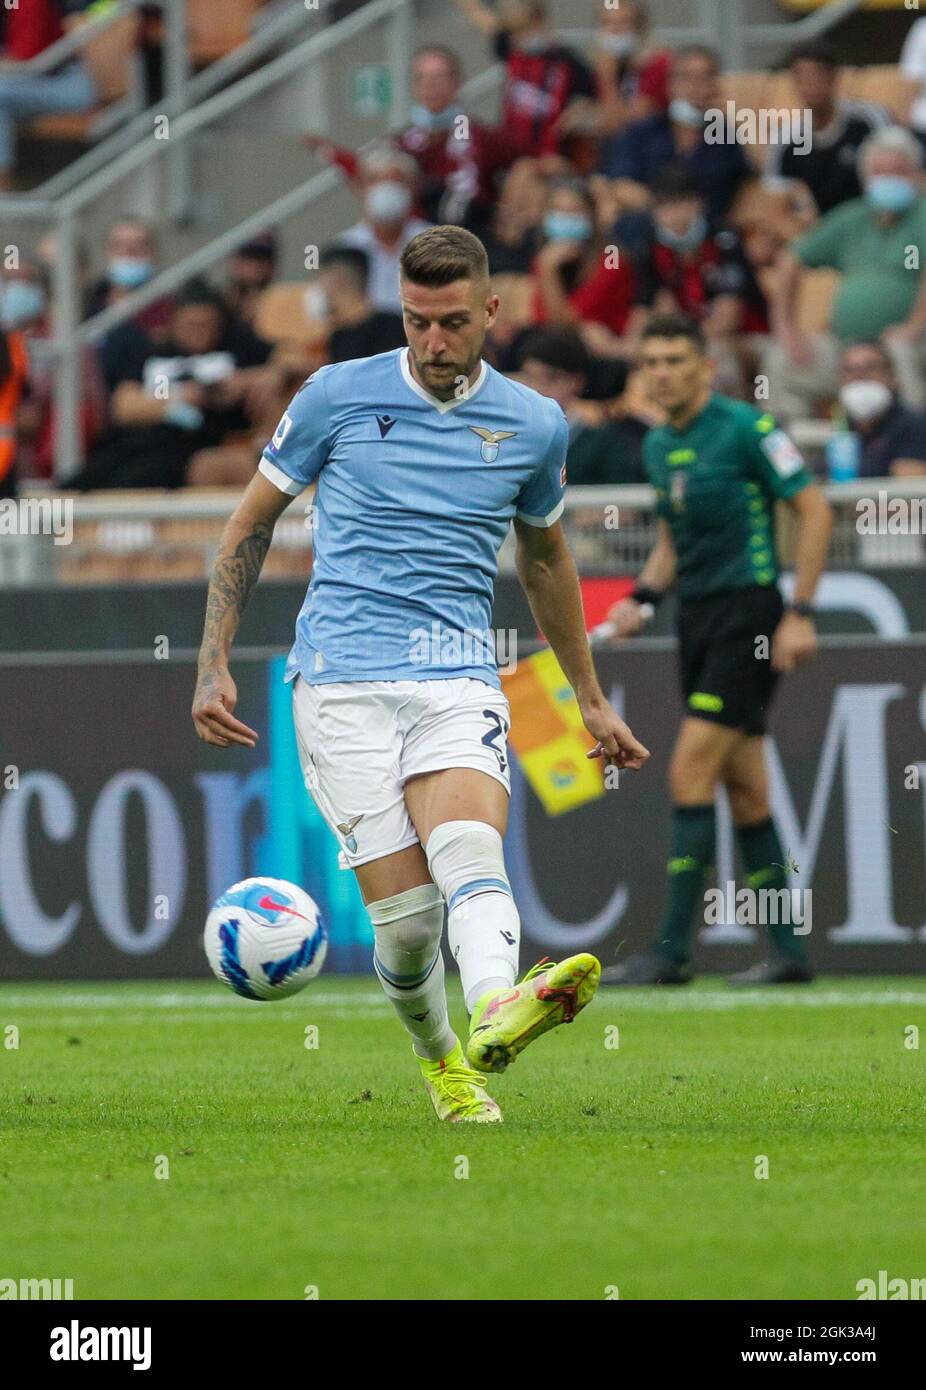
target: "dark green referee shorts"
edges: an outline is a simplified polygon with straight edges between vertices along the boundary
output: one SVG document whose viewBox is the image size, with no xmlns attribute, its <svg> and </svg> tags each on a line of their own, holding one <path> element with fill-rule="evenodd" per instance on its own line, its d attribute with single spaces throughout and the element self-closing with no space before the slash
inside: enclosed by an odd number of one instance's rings
<svg viewBox="0 0 926 1390">
<path fill-rule="evenodd" d="M 687 714 L 755 735 L 765 734 L 767 713 L 777 681 L 770 659 L 772 637 L 785 609 L 778 587 L 755 586 L 725 591 L 680 601 L 678 621 L 681 681 Z"/>
</svg>

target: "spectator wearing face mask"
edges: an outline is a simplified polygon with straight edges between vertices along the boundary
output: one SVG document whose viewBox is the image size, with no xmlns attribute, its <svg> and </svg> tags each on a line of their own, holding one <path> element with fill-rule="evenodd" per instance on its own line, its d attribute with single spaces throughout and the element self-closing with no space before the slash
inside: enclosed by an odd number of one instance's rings
<svg viewBox="0 0 926 1390">
<path fill-rule="evenodd" d="M 0 329 L 5 330 L 14 344 L 21 343 L 26 353 L 28 368 L 17 416 L 16 470 L 19 481 L 48 480 L 53 476 L 56 429 L 54 386 L 55 380 L 55 360 L 50 344 L 53 336 L 51 320 L 48 272 L 38 261 L 22 260 L 18 269 L 6 272 L 0 282 Z M 79 418 L 83 448 L 87 451 L 105 427 L 107 411 L 107 394 L 96 351 L 89 344 L 80 348 L 79 375 L 81 394 Z"/>
<path fill-rule="evenodd" d="M 926 403 L 923 370 L 926 340 L 926 286 L 919 254 L 911 255 L 911 249 L 926 246 L 926 199 L 923 195 L 920 146 L 911 132 L 896 126 L 872 134 L 859 151 L 859 168 L 864 194 L 834 209 L 782 253 L 773 305 L 773 339 L 769 344 L 764 369 L 771 387 L 770 409 L 787 419 L 811 413 L 816 405 L 836 393 L 840 343 L 882 340 L 893 364 L 900 398 L 911 408 L 922 409 Z M 800 331 L 796 319 L 798 293 L 804 270 L 822 267 L 841 272 L 832 307 L 830 332 L 811 336 Z"/>
<path fill-rule="evenodd" d="M 654 184 L 648 236 L 634 249 L 635 307 L 630 333 L 641 332 L 648 314 L 682 313 L 700 323 L 717 366 L 717 389 L 738 395 L 743 385 L 743 367 L 739 350 L 741 335 L 768 332 L 768 309 L 735 231 L 709 226 L 705 200 L 684 170 L 669 170 Z"/>
<path fill-rule="evenodd" d="M 86 297 L 85 315 L 89 317 L 124 299 L 147 284 L 158 273 L 157 250 L 153 230 L 143 221 L 130 214 L 116 219 L 108 229 L 105 242 L 105 270 L 103 276 L 91 285 Z M 127 354 L 132 356 L 164 339 L 167 334 L 174 303 L 174 296 L 163 296 L 143 308 L 129 320 L 110 330 L 99 344 L 100 361 L 108 389 L 112 390 L 119 377 L 122 363 Z"/>
<path fill-rule="evenodd" d="M 406 342 L 402 315 L 377 309 L 368 296 L 369 258 L 366 253 L 355 247 L 333 246 L 322 253 L 318 278 L 309 289 L 308 301 L 313 317 L 325 320 L 329 327 L 327 359 L 332 363 L 368 357 L 404 346 Z"/>
<path fill-rule="evenodd" d="M 668 110 L 629 124 L 620 135 L 605 144 L 601 162 L 602 173 L 619 183 L 618 193 L 624 208 L 628 213 L 649 206 L 651 184 L 669 165 L 684 168 L 705 198 L 710 218 L 718 221 L 725 216 L 744 181 L 753 175 L 741 143 L 706 139 L 708 116 L 713 111 L 723 111 L 718 83 L 721 70 L 720 58 L 714 51 L 698 44 L 680 49 L 673 63 L 670 84 L 671 99 Z"/>
<path fill-rule="evenodd" d="M 426 45 L 413 56 L 411 67 L 413 101 L 409 124 L 396 143 L 415 160 L 419 170 L 417 204 L 424 217 L 436 223 L 462 225 L 478 232 L 488 219 L 495 199 L 498 176 L 512 163 L 518 152 L 515 142 L 503 130 L 486 126 L 465 112 L 459 100 L 462 72 L 459 56 L 443 45 Z"/>
<path fill-rule="evenodd" d="M 370 260 L 369 296 L 377 309 L 401 313 L 399 286 L 399 263 L 404 248 L 413 237 L 432 225 L 412 214 L 418 166 L 410 156 L 387 143 L 366 150 L 359 161 L 360 189 L 363 205 L 363 218 L 339 239 L 338 244 L 355 247 L 365 252 Z"/>
<path fill-rule="evenodd" d="M 669 80 L 672 58 L 671 51 L 651 46 L 649 42 L 649 16 L 643 0 L 624 0 L 617 7 L 602 9 L 595 41 L 594 67 L 599 101 L 602 111 L 602 131 L 614 136 L 630 123 L 667 111 L 669 103 Z"/>
<path fill-rule="evenodd" d="M 505 177 L 488 225 L 481 236 L 488 256 L 491 274 L 529 274 L 543 238 L 542 226 L 547 197 L 547 185 L 536 160 L 522 159 L 515 163 Z"/>
<path fill-rule="evenodd" d="M 536 286 L 534 317 L 536 322 L 578 328 L 588 349 L 597 355 L 617 357 L 627 352 L 627 345 L 621 342 L 630 315 L 634 281 L 625 257 L 618 255 L 616 247 L 607 248 L 598 233 L 594 203 L 585 184 L 581 180 L 559 179 L 551 185 L 543 223 L 545 243 L 537 256 L 533 270 Z"/>
<path fill-rule="evenodd" d="M 473 24 L 492 39 L 495 56 L 506 65 L 501 125 L 520 154 L 537 156 L 556 153 L 559 146 L 558 122 L 571 102 L 578 98 L 593 100 L 596 95 L 594 77 L 576 53 L 557 42 L 549 28 L 546 0 L 501 0 L 497 12 L 478 0 L 454 0 L 458 7 Z"/>
<path fill-rule="evenodd" d="M 168 340 L 134 360 L 126 360 L 111 403 L 111 429 L 91 452 L 84 470 L 70 484 L 78 490 L 119 487 L 177 487 L 185 484 L 204 485 L 246 480 L 211 470 L 215 449 L 229 437 L 247 431 L 253 421 L 249 389 L 259 368 L 243 368 L 229 347 L 227 310 L 221 296 L 204 282 L 194 280 L 176 299 Z M 253 474 L 253 453 L 247 475 Z"/>
<path fill-rule="evenodd" d="M 843 353 L 840 364 L 839 403 L 845 416 L 846 427 L 856 438 L 856 475 L 865 478 L 885 478 L 891 476 L 926 476 L 926 413 L 906 409 L 897 399 L 890 360 L 883 348 L 873 343 L 850 344 Z"/>
</svg>

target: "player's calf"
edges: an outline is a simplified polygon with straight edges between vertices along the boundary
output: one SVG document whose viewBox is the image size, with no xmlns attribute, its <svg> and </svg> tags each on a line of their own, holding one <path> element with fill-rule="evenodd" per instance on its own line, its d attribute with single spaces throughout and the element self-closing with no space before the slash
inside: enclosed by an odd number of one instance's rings
<svg viewBox="0 0 926 1390">
<path fill-rule="evenodd" d="M 516 977 L 520 935 L 520 920 L 506 873 L 501 835 L 487 822 L 459 820 L 442 823 L 430 835 L 426 848 L 430 872 L 448 906 L 448 940 L 460 973 L 467 1009 L 471 1011 L 476 1001 L 488 991 L 512 986 Z"/>
</svg>

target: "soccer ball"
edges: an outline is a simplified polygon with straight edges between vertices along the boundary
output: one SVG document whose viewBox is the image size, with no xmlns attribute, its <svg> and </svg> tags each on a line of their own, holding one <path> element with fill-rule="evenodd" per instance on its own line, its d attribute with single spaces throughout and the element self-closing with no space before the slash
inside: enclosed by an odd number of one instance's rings
<svg viewBox="0 0 926 1390">
<path fill-rule="evenodd" d="M 204 940 L 206 954 L 215 976 L 240 995 L 253 1000 L 270 1000 L 295 994 L 320 972 L 327 952 L 327 931 L 315 902 L 303 889 L 289 882 L 270 878 L 250 878 L 232 886 L 217 900 L 207 918 Z"/>
</svg>

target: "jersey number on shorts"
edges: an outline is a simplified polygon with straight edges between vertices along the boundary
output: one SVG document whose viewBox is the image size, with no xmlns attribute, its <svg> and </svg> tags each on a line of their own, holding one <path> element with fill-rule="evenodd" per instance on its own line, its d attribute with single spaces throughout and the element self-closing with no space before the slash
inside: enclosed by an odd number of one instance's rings
<svg viewBox="0 0 926 1390">
<path fill-rule="evenodd" d="M 499 770 L 504 773 L 507 768 L 507 760 L 504 746 L 507 737 L 508 727 L 496 711 L 487 709 L 483 711 L 483 717 L 487 718 L 493 726 L 483 737 L 481 742 L 492 749 L 499 761 Z M 496 740 L 500 740 L 500 745 L 496 744 Z"/>
</svg>

